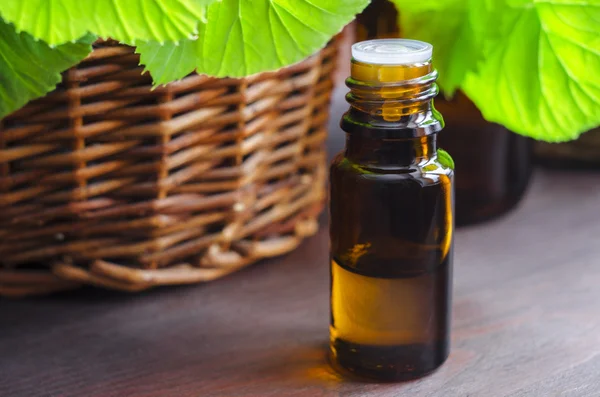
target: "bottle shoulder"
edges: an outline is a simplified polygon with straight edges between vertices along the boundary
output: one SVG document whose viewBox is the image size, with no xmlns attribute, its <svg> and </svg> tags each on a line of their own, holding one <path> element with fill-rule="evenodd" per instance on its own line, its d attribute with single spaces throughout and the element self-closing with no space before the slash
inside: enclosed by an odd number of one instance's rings
<svg viewBox="0 0 600 397">
<path fill-rule="evenodd" d="M 454 174 L 454 170 L 442 164 L 436 155 L 425 161 L 425 160 L 405 166 L 382 166 L 375 164 L 366 164 L 355 162 L 345 156 L 343 151 L 334 157 L 330 169 L 332 178 L 342 177 L 347 178 L 356 178 L 386 182 L 392 182 L 404 180 L 409 180 L 422 181 L 424 185 L 446 183 L 453 180 Z"/>
</svg>

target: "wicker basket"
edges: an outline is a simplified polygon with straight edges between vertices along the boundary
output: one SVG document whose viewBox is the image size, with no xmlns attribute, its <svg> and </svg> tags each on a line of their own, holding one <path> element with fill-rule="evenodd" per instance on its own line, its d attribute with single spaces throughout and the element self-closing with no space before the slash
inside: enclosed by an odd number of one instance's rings
<svg viewBox="0 0 600 397">
<path fill-rule="evenodd" d="M 337 45 L 333 41 L 323 51 L 301 63 L 274 73 L 262 74 L 243 79 L 218 79 L 192 74 L 182 80 L 151 91 L 150 76 L 143 74 L 133 48 L 110 42 L 97 43 L 89 58 L 65 73 L 59 89 L 0 121 L 0 295 L 15 296 L 46 293 L 87 284 L 127 291 L 140 291 L 157 285 L 196 283 L 216 279 L 262 258 L 276 256 L 296 248 L 303 238 L 317 231 L 317 217 L 323 207 L 326 174 L 324 141 Z"/>
</svg>

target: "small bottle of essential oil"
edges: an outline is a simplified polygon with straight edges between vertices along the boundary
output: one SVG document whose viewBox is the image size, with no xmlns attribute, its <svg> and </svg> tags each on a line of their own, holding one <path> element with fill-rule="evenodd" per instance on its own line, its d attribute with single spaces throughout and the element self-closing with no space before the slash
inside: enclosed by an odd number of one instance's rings
<svg viewBox="0 0 600 397">
<path fill-rule="evenodd" d="M 342 371 L 377 380 L 403 380 L 418 377 L 431 372 L 443 363 L 448 356 L 451 300 L 454 216 L 452 160 L 447 153 L 437 149 L 436 136 L 443 126 L 442 116 L 433 108 L 432 100 L 439 91 L 435 82 L 437 75 L 431 64 L 432 46 L 424 42 L 400 39 L 386 39 L 360 42 L 352 46 L 351 77 L 346 81 L 350 91 L 346 97 L 351 107 L 341 120 L 341 127 L 347 135 L 345 150 L 333 160 L 330 178 L 331 298 L 330 355 L 333 366 Z"/>
</svg>

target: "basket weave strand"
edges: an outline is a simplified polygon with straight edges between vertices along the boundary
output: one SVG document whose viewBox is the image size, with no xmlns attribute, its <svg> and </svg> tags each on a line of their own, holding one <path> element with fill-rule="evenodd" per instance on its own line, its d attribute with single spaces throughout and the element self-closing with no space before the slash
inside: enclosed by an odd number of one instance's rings
<svg viewBox="0 0 600 397">
<path fill-rule="evenodd" d="M 181 80 L 152 90 L 150 77 L 143 73 L 133 48 L 110 42 L 97 43 L 89 57 L 63 75 L 63 83 L 53 92 L 0 121 L 0 295 L 15 296 L 47 293 L 86 284 L 127 291 L 138 291 L 159 285 L 194 283 L 214 280 L 262 258 L 279 255 L 296 248 L 303 238 L 316 232 L 318 215 L 323 207 L 326 174 L 324 142 L 326 135 L 327 114 L 337 50 L 335 40 L 319 53 L 298 64 L 273 73 L 265 73 L 242 79 L 218 79 L 192 74 Z"/>
</svg>

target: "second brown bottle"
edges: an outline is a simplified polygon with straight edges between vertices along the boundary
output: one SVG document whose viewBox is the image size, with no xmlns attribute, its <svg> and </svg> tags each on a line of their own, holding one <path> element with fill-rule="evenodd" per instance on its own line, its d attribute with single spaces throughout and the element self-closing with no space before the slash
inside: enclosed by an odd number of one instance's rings
<svg viewBox="0 0 600 397">
<path fill-rule="evenodd" d="M 455 183 L 456 205 L 456 224 L 459 226 L 481 222 L 503 215 L 518 204 L 523 197 L 530 180 L 533 168 L 533 142 L 529 139 L 513 133 L 500 125 L 486 121 L 472 102 L 460 91 L 450 100 L 446 100 L 442 94 L 435 99 L 435 106 L 445 117 L 445 133 L 440 136 L 439 144 L 452 154 L 459 177 Z M 398 14 L 393 4 L 387 0 L 375 0 L 357 17 L 356 32 L 356 41 L 401 36 L 401 28 L 398 24 Z"/>
</svg>

